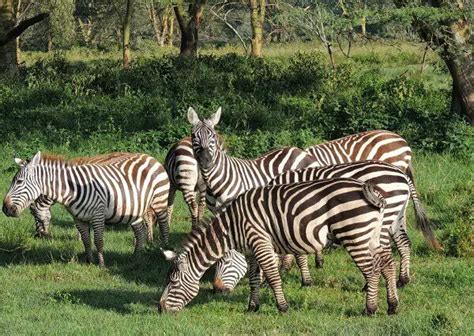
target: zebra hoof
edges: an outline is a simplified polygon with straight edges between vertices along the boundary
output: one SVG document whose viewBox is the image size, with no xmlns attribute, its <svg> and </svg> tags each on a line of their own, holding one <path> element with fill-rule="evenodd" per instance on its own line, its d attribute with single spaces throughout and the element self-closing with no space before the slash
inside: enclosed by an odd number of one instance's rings
<svg viewBox="0 0 474 336">
<path fill-rule="evenodd" d="M 249 303 L 249 305 L 247 311 L 250 312 L 257 312 L 259 309 L 260 305 L 257 303 Z"/>
<path fill-rule="evenodd" d="M 403 278 L 401 276 L 397 282 L 397 288 L 401 288 L 408 284 L 410 280 L 409 278 Z"/>
<path fill-rule="evenodd" d="M 313 281 L 311 280 L 302 280 L 301 286 L 304 287 L 309 287 L 313 286 Z"/>
<path fill-rule="evenodd" d="M 389 315 L 393 315 L 397 313 L 397 309 L 398 303 L 394 303 L 390 304 L 389 302 L 388 311 L 387 310 L 388 314 Z"/>
<path fill-rule="evenodd" d="M 278 309 L 280 313 L 287 313 L 289 308 L 289 305 L 287 304 L 281 304 L 283 305 L 278 305 Z"/>
<path fill-rule="evenodd" d="M 324 263 L 324 259 L 320 259 L 316 258 L 315 260 L 315 264 L 316 268 L 321 269 L 323 268 Z"/>
<path fill-rule="evenodd" d="M 368 316 L 372 316 L 376 314 L 377 308 L 373 307 L 366 307 L 365 312 L 364 310 L 364 314 Z"/>
</svg>

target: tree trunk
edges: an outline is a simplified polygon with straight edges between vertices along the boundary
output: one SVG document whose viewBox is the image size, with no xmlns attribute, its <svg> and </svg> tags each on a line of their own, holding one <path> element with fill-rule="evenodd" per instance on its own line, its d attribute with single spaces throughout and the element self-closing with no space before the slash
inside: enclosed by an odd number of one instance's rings
<svg viewBox="0 0 474 336">
<path fill-rule="evenodd" d="M 263 41 L 263 25 L 264 21 L 265 13 L 266 0 L 249 0 L 250 8 L 251 28 L 252 32 L 251 45 L 251 56 L 258 57 L 262 57 Z"/>
<path fill-rule="evenodd" d="M 452 91 L 451 112 L 466 116 L 468 123 L 474 126 L 474 61 L 471 56 L 469 57 L 462 57 L 449 59 L 445 59 L 445 61 L 449 70 L 453 81 Z"/>
<path fill-rule="evenodd" d="M 362 36 L 366 36 L 366 18 L 365 13 L 363 16 L 362 14 L 361 21 L 361 32 Z"/>
<path fill-rule="evenodd" d="M 128 70 L 131 57 L 130 44 L 130 32 L 131 28 L 130 27 L 131 23 L 132 11 L 132 0 L 126 0 L 126 10 L 125 17 L 123 23 L 123 68 Z"/>
<path fill-rule="evenodd" d="M 173 41 L 174 29 L 175 25 L 174 23 L 175 21 L 174 16 L 171 10 L 167 18 L 168 26 L 168 32 L 166 37 L 165 44 L 169 46 L 173 46 Z"/>
<path fill-rule="evenodd" d="M 187 12 L 183 9 L 183 3 L 174 6 L 174 10 L 181 34 L 180 56 L 195 57 L 197 56 L 198 40 L 198 32 L 204 8 L 205 2 L 204 0 L 196 0 L 189 5 Z"/>
<path fill-rule="evenodd" d="M 14 13 L 12 4 L 12 0 L 0 0 L 0 39 L 5 39 L 6 40 L 4 45 L 0 45 L 0 74 L 4 74 L 13 75 L 17 73 L 16 45 L 15 39 L 7 40 L 5 35 L 14 27 L 15 21 Z"/>
<path fill-rule="evenodd" d="M 426 42 L 435 47 L 446 64 L 452 77 L 452 99 L 451 112 L 463 114 L 470 124 L 474 126 L 474 90 L 473 86 L 474 78 L 474 64 L 472 46 L 470 43 L 471 37 L 471 25 L 469 21 L 465 16 L 457 20 L 440 24 L 439 31 L 445 32 L 446 36 L 436 35 L 431 26 L 427 25 L 424 20 L 414 16 L 413 18 L 412 25 L 415 30 Z M 462 12 L 464 9 L 464 2 L 455 0 L 450 1 L 442 0 L 432 0 L 430 3 L 432 7 L 441 9 L 446 8 L 457 8 Z M 396 7 L 406 7 L 411 3 L 407 0 L 394 0 Z"/>
</svg>

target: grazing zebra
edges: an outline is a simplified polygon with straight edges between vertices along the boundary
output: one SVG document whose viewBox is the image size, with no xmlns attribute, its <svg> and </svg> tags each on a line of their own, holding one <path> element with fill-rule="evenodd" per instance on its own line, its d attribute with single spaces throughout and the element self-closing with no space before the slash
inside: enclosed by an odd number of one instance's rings
<svg viewBox="0 0 474 336">
<path fill-rule="evenodd" d="M 39 151 L 30 162 L 25 162 L 19 159 L 14 159 L 20 167 L 12 182 L 3 204 L 3 212 L 8 216 L 18 217 L 22 211 L 41 195 L 45 195 L 56 202 L 64 205 L 71 214 L 80 233 L 87 255 L 87 261 L 92 262 L 92 253 L 89 234 L 89 223 L 92 227 L 94 232 L 94 241 L 97 251 L 100 266 L 104 266 L 103 247 L 103 238 L 104 224 L 126 223 L 131 225 L 135 236 L 135 251 L 142 249 L 146 235 L 146 228 L 143 224 L 144 217 L 150 217 L 149 208 L 153 209 L 153 217 L 157 216 L 160 226 L 162 239 L 165 244 L 168 242 L 167 199 L 169 188 L 169 183 L 167 175 L 162 165 L 149 155 L 143 154 L 127 154 L 107 164 L 89 163 L 80 159 L 68 160 L 55 156 L 43 155 Z"/>
<path fill-rule="evenodd" d="M 209 208 L 214 212 L 218 209 L 244 192 L 249 189 L 265 185 L 273 178 L 282 172 L 307 167 L 314 163 L 314 158 L 303 150 L 295 147 L 289 147 L 272 151 L 254 160 L 246 160 L 229 156 L 219 148 L 217 135 L 214 128 L 220 120 L 221 108 L 208 119 L 201 120 L 194 109 L 191 106 L 188 110 L 188 120 L 193 126 L 191 139 L 194 152 L 200 168 L 203 179 L 207 185 L 206 200 Z M 234 288 L 220 287 L 224 282 L 216 276 L 213 287 L 217 291 L 228 291 Z M 220 260 L 216 266 L 218 270 L 228 265 Z M 229 269 L 231 274 L 242 274 L 242 270 Z M 241 263 L 235 262 L 236 268 Z M 241 278 L 236 278 L 237 283 Z M 243 261 L 243 255 L 239 258 Z"/>
<path fill-rule="evenodd" d="M 169 274 L 168 283 L 160 299 L 159 310 L 163 312 L 175 312 L 181 310 L 199 292 L 199 281 L 205 271 L 228 251 L 234 249 L 249 255 L 249 282 L 250 288 L 249 311 L 257 311 L 259 306 L 260 267 L 273 292 L 279 310 L 284 313 L 288 310 L 274 253 L 308 254 L 322 249 L 328 242 L 328 235 L 331 235 L 345 247 L 364 276 L 367 284 L 366 301 L 366 313 L 372 315 L 377 310 L 378 284 L 381 272 L 385 279 L 389 314 L 395 314 L 398 302 L 394 264 L 390 250 L 382 247 L 380 237 L 385 201 L 377 187 L 353 179 L 337 178 L 327 180 L 303 183 L 260 187 L 248 190 L 228 205 L 225 210 L 219 213 L 208 226 L 193 230 L 189 235 L 182 252 L 178 255 L 171 251 L 164 251 L 166 259 L 173 261 Z"/>
<path fill-rule="evenodd" d="M 51 213 L 50 209 L 55 203 L 52 199 L 44 195 L 40 195 L 30 206 L 30 211 L 35 220 L 36 232 L 35 236 L 41 238 L 50 237 L 49 226 L 51 218 Z M 115 153 L 102 154 L 90 157 L 82 157 L 69 160 L 69 162 L 76 163 L 88 163 L 103 164 L 112 163 L 118 160 L 129 157 L 128 153 L 115 152 Z M 144 216 L 144 220 L 148 228 L 148 241 L 153 241 L 153 234 L 154 216 Z M 152 208 L 149 213 L 153 213 Z"/>
<path fill-rule="evenodd" d="M 201 176 L 198 164 L 195 158 L 190 137 L 186 137 L 172 146 L 167 155 L 165 161 L 165 168 L 168 174 L 170 181 L 170 188 L 168 200 L 168 220 L 171 221 L 171 219 L 176 191 L 179 190 L 183 193 L 184 199 L 189 208 L 191 215 L 193 228 L 198 224 L 203 215 L 206 202 L 206 185 Z M 223 143 L 222 138 L 218 137 L 218 145 L 223 150 Z M 197 195 L 197 204 L 196 203 L 196 193 Z"/>
<path fill-rule="evenodd" d="M 432 225 L 425 212 L 416 191 L 415 187 L 409 177 L 398 168 L 392 165 L 378 161 L 361 161 L 353 163 L 333 165 L 319 168 L 310 168 L 294 171 L 289 171 L 282 174 L 270 181 L 269 185 L 273 185 L 306 182 L 338 177 L 351 178 L 378 186 L 382 191 L 387 203 L 384 214 L 383 222 L 384 228 L 381 234 L 381 245 L 390 247 L 390 235 L 394 241 L 401 258 L 399 280 L 397 284 L 399 288 L 410 281 L 410 248 L 411 244 L 406 231 L 405 216 L 407 206 L 410 196 L 413 201 L 417 225 L 432 246 L 439 248 L 439 244 L 434 235 Z M 310 285 L 312 281 L 308 270 L 304 269 L 302 273 L 302 285 Z M 283 267 L 290 262 L 293 256 L 289 255 L 283 259 Z"/>
</svg>

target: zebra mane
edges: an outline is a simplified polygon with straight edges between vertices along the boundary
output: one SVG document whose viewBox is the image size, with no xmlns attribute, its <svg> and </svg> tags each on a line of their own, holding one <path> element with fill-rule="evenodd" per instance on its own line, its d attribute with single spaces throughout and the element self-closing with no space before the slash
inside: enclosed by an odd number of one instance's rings
<svg viewBox="0 0 474 336">
<path fill-rule="evenodd" d="M 109 153 L 90 156 L 76 157 L 68 160 L 65 156 L 51 153 L 41 153 L 41 160 L 44 162 L 51 162 L 55 163 L 55 162 L 64 164 L 66 166 L 77 166 L 90 163 L 92 161 L 97 164 L 102 163 L 96 161 L 101 160 L 105 163 L 105 160 L 110 160 L 116 157 L 122 156 L 129 153 L 121 152 L 112 152 L 114 153 Z"/>
</svg>

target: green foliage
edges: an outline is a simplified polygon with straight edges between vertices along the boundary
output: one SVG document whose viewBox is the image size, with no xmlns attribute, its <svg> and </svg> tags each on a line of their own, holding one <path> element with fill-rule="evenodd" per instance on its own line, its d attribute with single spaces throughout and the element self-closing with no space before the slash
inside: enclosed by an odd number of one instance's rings
<svg viewBox="0 0 474 336">
<path fill-rule="evenodd" d="M 189 126 L 185 118 L 185 112 L 189 106 L 195 106 L 200 114 L 211 114 L 221 105 L 224 111 L 220 129 L 223 134 L 241 136 L 242 151 L 237 144 L 235 152 L 252 156 L 264 149 L 270 149 L 283 144 L 312 145 L 310 139 L 331 139 L 370 129 L 389 129 L 404 135 L 413 147 L 433 151 L 465 152 L 472 133 L 462 120 L 449 112 L 450 96 L 447 90 L 431 86 L 418 76 L 403 75 L 387 77 L 378 69 L 366 68 L 367 61 L 373 65 L 375 54 L 367 55 L 339 65 L 335 70 L 329 69 L 323 55 L 317 53 L 299 54 L 283 59 L 250 59 L 232 54 L 221 56 L 203 56 L 198 59 L 189 59 L 170 56 L 137 60 L 129 71 L 122 71 L 118 60 L 98 60 L 87 62 L 71 62 L 58 52 L 53 58 L 39 61 L 24 71 L 24 82 L 0 83 L 0 108 L 4 114 L 0 124 L 0 134 L 9 142 L 27 138 L 40 139 L 46 146 L 67 143 L 74 148 L 83 140 L 96 134 L 100 137 L 113 132 L 116 139 L 141 139 L 135 149 L 154 147 L 167 148 L 180 137 L 189 134 Z M 292 134 L 291 143 L 287 135 Z M 401 55 L 397 62 L 404 60 Z"/>
</svg>

